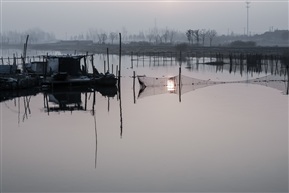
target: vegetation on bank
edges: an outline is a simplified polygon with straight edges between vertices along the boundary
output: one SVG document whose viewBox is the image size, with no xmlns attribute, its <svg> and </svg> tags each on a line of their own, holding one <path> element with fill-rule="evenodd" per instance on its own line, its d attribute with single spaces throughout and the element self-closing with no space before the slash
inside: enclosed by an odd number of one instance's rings
<svg viewBox="0 0 289 193">
<path fill-rule="evenodd" d="M 289 30 L 278 30 L 267 32 L 263 34 L 251 36 L 243 35 L 218 35 L 215 30 L 195 29 L 190 29 L 185 32 L 181 32 L 175 30 L 154 28 L 146 32 L 141 32 L 138 34 L 129 34 L 124 28 L 122 31 L 122 54 L 148 54 L 158 52 L 169 52 L 173 53 L 186 52 L 194 52 L 205 56 L 208 53 L 220 53 L 225 54 L 237 52 L 242 53 L 280 54 L 282 54 L 287 51 L 288 53 L 289 37 Z M 70 40 L 56 40 L 55 36 L 51 33 L 48 33 L 38 29 L 34 29 L 23 32 L 3 32 L 1 35 L 2 48 L 14 48 L 23 49 L 26 33 L 29 33 L 28 49 L 46 50 L 49 51 L 59 51 L 101 53 L 107 53 L 107 48 L 111 54 L 119 54 L 119 38 L 118 33 L 114 32 L 107 33 L 103 31 L 93 30 L 89 30 L 86 35 L 82 34 L 74 37 L 70 37 Z"/>
<path fill-rule="evenodd" d="M 267 31 L 262 34 L 246 35 L 235 34 L 233 33 L 225 35 L 219 34 L 214 29 L 189 29 L 185 31 L 182 31 L 165 28 L 166 29 L 160 29 L 155 27 L 151 29 L 134 34 L 130 34 L 125 28 L 117 32 L 106 32 L 102 30 L 91 29 L 84 33 L 76 35 L 66 36 L 63 40 L 58 39 L 53 33 L 45 32 L 40 29 L 31 29 L 23 32 L 15 31 L 3 31 L 0 35 L 1 36 L 0 43 L 5 46 L 10 45 L 24 44 L 27 33 L 30 35 L 29 44 L 41 44 L 54 43 L 62 41 L 62 43 L 75 41 L 82 42 L 90 42 L 94 44 L 100 44 L 111 45 L 118 44 L 119 40 L 118 33 L 122 33 L 122 42 L 125 44 L 132 43 L 151 44 L 155 45 L 168 44 L 174 44 L 187 43 L 193 46 L 228 46 L 233 42 L 237 41 L 250 42 L 255 42 L 257 46 L 289 46 L 289 30 L 283 30 Z"/>
<path fill-rule="evenodd" d="M 252 41 L 246 41 L 248 42 L 238 40 L 236 41 L 234 41 L 230 43 L 230 46 L 237 47 L 255 47 L 256 46 L 256 42 Z"/>
<path fill-rule="evenodd" d="M 285 47 L 251 46 L 256 44 L 253 42 L 244 42 L 239 41 L 223 46 L 200 46 L 192 45 L 187 43 L 169 44 L 155 44 L 144 42 L 140 42 L 122 43 L 122 55 L 132 55 L 130 54 L 138 55 L 152 55 L 156 53 L 166 53 L 175 55 L 179 55 L 180 52 L 185 53 L 193 53 L 199 56 L 205 56 L 214 54 L 219 53 L 227 55 L 230 53 L 242 53 L 265 54 L 272 54 L 283 55 L 284 53 L 288 53 L 288 47 Z M 74 41 L 72 42 L 62 42 L 42 44 L 32 44 L 28 45 L 28 49 L 47 51 L 64 51 L 70 53 L 87 53 L 85 52 L 100 54 L 106 54 L 108 49 L 110 54 L 119 54 L 119 44 L 100 44 L 89 42 L 82 42 Z M 18 49 L 23 50 L 23 44 L 18 44 L 16 45 L 7 45 L 1 47 L 3 48 Z"/>
</svg>

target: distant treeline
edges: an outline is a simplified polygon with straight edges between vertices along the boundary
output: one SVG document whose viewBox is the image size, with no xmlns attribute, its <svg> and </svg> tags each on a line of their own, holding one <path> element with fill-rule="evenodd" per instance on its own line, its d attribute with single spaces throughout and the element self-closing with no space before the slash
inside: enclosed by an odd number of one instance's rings
<svg viewBox="0 0 289 193">
<path fill-rule="evenodd" d="M 30 29 L 22 32 L 18 31 L 3 31 L 3 33 L 0 33 L 1 37 L 1 40 L 0 40 L 2 44 L 24 44 L 27 36 L 29 33 L 29 43 L 43 43 L 56 41 L 56 36 L 52 33 L 44 32 L 43 30 L 36 28 L 34 29 Z"/>
<path fill-rule="evenodd" d="M 230 43 L 230 46 L 237 47 L 255 47 L 256 46 L 256 42 L 252 41 L 246 41 L 236 40 L 238 41 L 234 41 Z"/>
<path fill-rule="evenodd" d="M 148 43 L 156 45 L 163 44 L 174 44 L 187 43 L 190 45 L 199 47 L 202 46 L 274 46 L 288 46 L 289 42 L 289 30 L 281 30 L 269 31 L 262 34 L 258 34 L 250 36 L 244 35 L 235 35 L 233 32 L 229 35 L 221 35 L 217 34 L 216 30 L 208 29 L 189 29 L 185 31 L 181 31 L 167 28 L 161 29 L 156 27 L 133 34 L 128 32 L 125 27 L 119 31 L 112 32 L 112 31 L 107 32 L 100 29 L 90 29 L 81 34 L 73 35 L 65 38 L 65 41 L 91 41 L 97 44 L 118 44 L 119 40 L 119 33 L 122 33 L 122 43 L 131 43 L 135 42 L 140 43 Z M 50 32 L 46 32 L 40 29 L 30 29 L 22 32 L 16 31 L 5 31 L 1 34 L 1 44 L 5 45 L 24 44 L 26 36 L 29 34 L 29 44 L 49 43 L 61 41 L 61 39 L 56 38 L 55 34 Z"/>
</svg>

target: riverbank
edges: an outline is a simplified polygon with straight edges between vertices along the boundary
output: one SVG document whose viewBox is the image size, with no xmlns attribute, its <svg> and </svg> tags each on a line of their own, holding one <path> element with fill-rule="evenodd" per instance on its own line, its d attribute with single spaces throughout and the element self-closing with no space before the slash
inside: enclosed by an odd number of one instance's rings
<svg viewBox="0 0 289 193">
<path fill-rule="evenodd" d="M 121 48 L 122 55 L 128 55 L 135 54 L 148 55 L 158 53 L 170 53 L 174 55 L 180 52 L 187 53 L 194 53 L 199 56 L 210 56 L 217 53 L 222 54 L 226 57 L 233 53 L 244 54 L 253 54 L 276 55 L 280 55 L 289 54 L 289 47 L 239 47 L 219 46 L 207 47 L 199 46 L 195 46 L 189 45 L 185 43 L 177 44 L 160 44 L 156 45 L 145 42 L 139 42 L 135 43 L 122 43 Z M 27 49 L 50 51 L 66 51 L 79 53 L 83 53 L 87 52 L 97 54 L 107 54 L 107 50 L 111 54 L 119 54 L 119 44 L 103 44 L 89 43 L 91 44 L 72 43 L 56 42 L 58 43 L 36 44 L 29 44 Z M 1 45 L 4 50 L 8 48 L 13 49 L 23 49 L 23 45 L 19 44 Z"/>
</svg>

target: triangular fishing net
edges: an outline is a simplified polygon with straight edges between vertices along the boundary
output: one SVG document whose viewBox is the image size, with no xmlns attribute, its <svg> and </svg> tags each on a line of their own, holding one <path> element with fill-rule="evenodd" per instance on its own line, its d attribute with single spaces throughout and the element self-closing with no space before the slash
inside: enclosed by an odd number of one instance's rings
<svg viewBox="0 0 289 193">
<path fill-rule="evenodd" d="M 138 79 L 141 86 L 138 98 L 142 98 L 148 96 L 162 94 L 166 93 L 183 94 L 191 91 L 197 89 L 205 87 L 219 83 L 212 81 L 208 80 L 204 80 L 193 78 L 187 76 L 181 75 L 182 76 L 176 75 L 178 76 L 168 77 L 164 77 L 158 78 L 156 77 L 138 76 Z"/>
<path fill-rule="evenodd" d="M 280 90 L 285 94 L 288 94 L 288 79 L 286 76 L 282 76 L 270 75 L 259 78 L 249 80 L 233 81 L 213 81 L 209 79 L 207 80 L 203 80 L 190 77 L 183 75 L 178 75 L 171 77 L 162 77 L 160 78 L 156 77 L 138 76 L 138 79 L 141 86 L 140 87 L 138 98 L 142 98 L 148 96 L 169 93 L 180 94 L 184 94 L 191 91 L 209 86 L 220 84 L 237 83 L 243 83 L 256 84 L 265 86 Z"/>
</svg>

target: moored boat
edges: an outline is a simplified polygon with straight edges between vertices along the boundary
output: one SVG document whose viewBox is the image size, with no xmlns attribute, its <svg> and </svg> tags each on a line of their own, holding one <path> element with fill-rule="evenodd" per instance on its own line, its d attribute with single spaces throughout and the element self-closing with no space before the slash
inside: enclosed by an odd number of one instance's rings
<svg viewBox="0 0 289 193">
<path fill-rule="evenodd" d="M 65 55 L 63 56 L 47 56 L 47 61 L 46 68 L 42 84 L 43 87 L 60 87 L 87 86 L 97 85 L 106 86 L 111 86 L 116 85 L 117 79 L 114 74 L 107 73 L 103 74 L 98 72 L 93 65 L 93 73 L 89 74 L 86 62 L 81 66 L 81 61 L 84 57 L 84 62 L 87 55 L 81 55 L 75 56 Z"/>
</svg>

